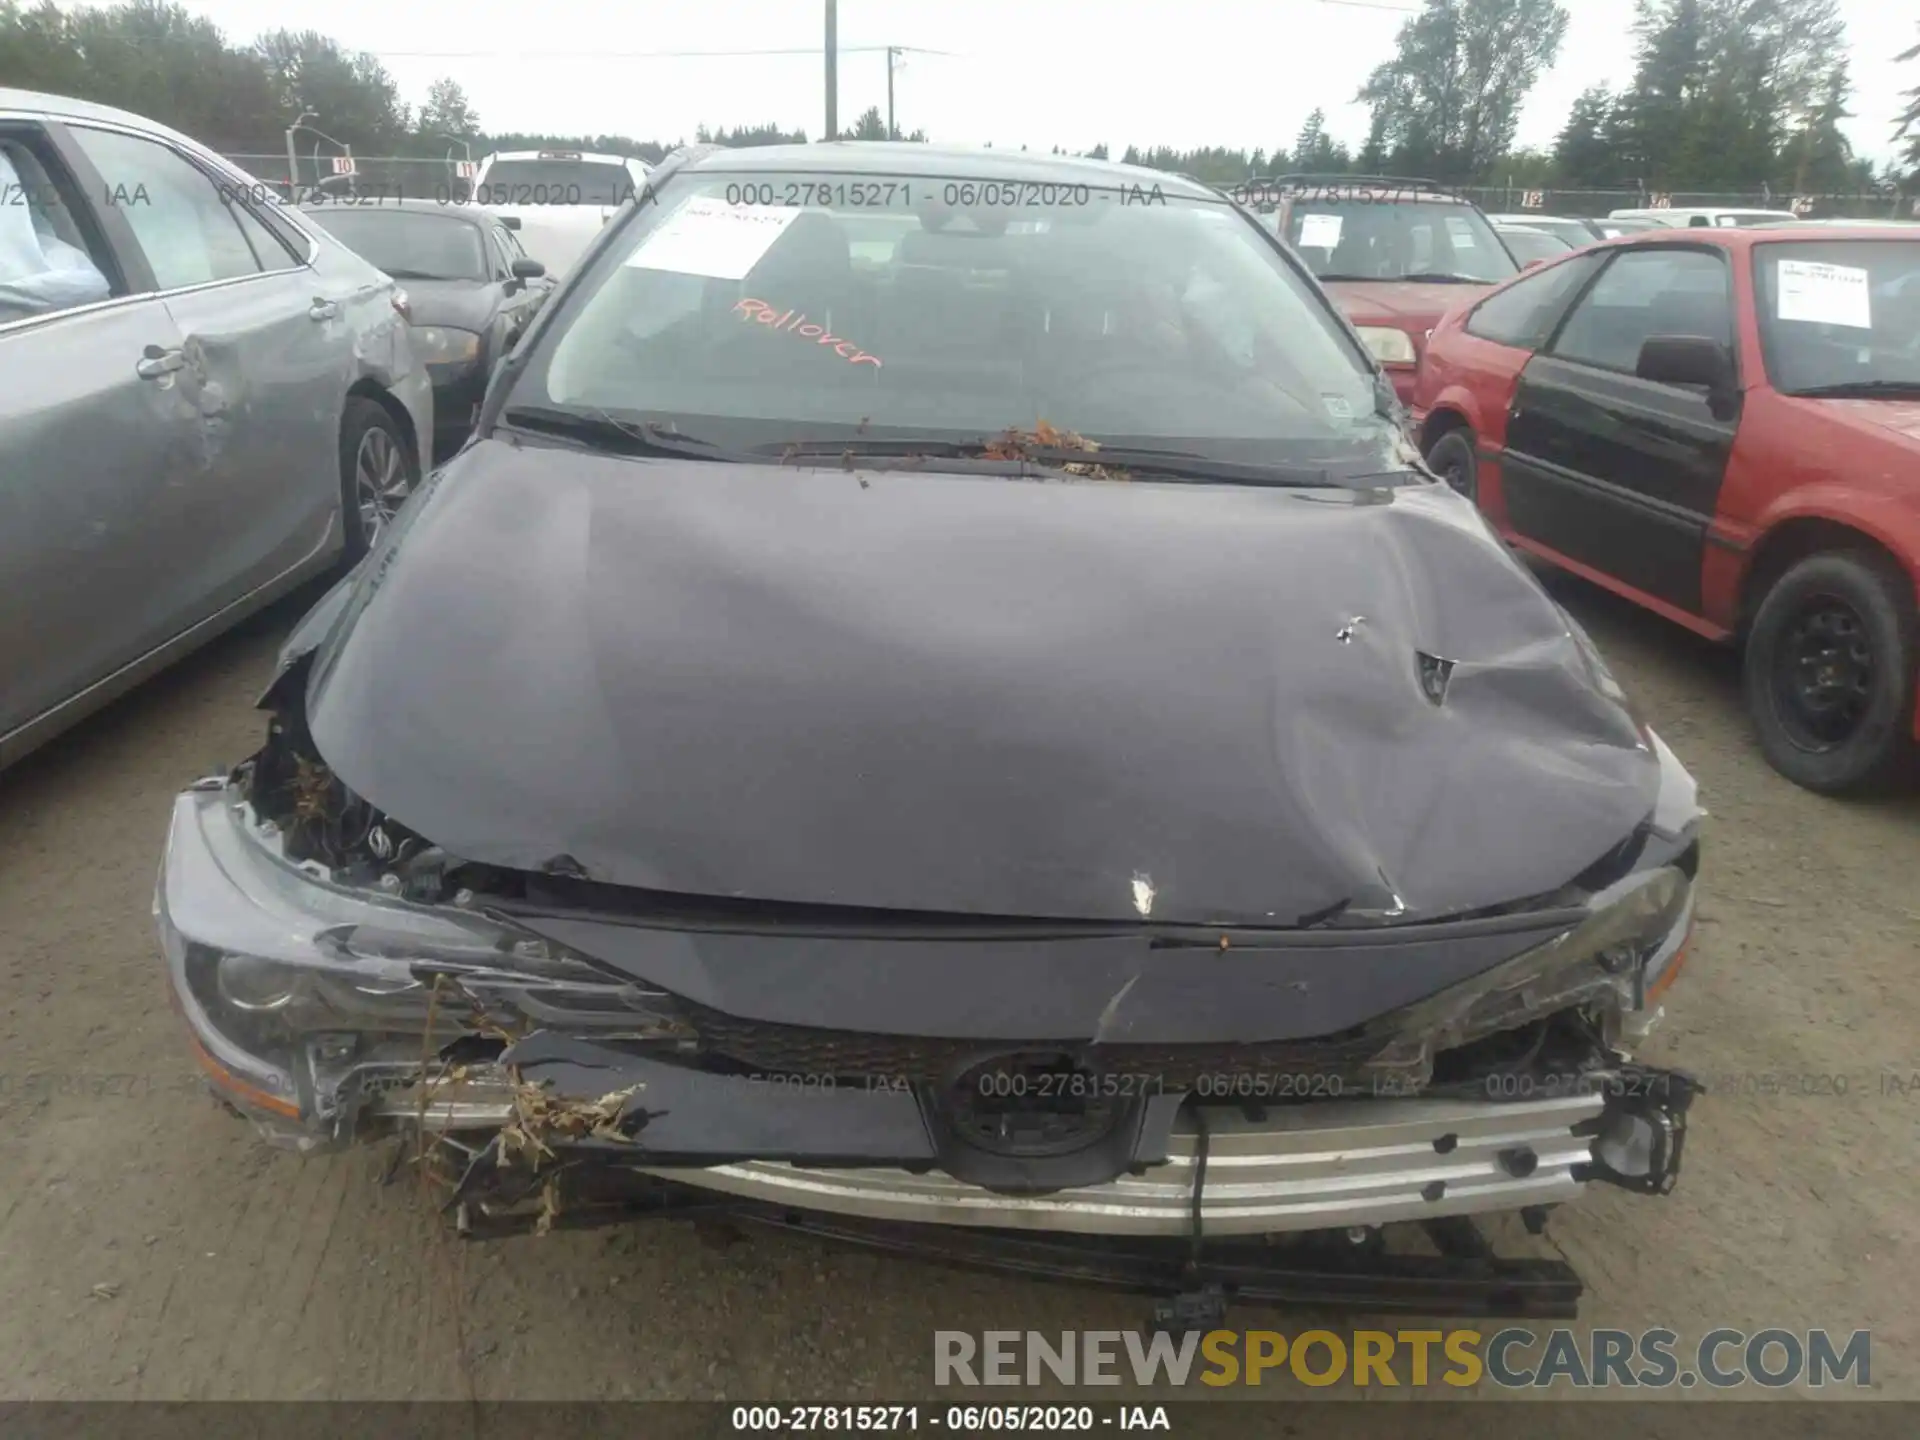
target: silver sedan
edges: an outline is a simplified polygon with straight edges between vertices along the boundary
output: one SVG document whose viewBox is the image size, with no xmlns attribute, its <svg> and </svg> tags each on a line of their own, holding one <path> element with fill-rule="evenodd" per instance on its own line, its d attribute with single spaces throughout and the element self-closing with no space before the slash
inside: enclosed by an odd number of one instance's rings
<svg viewBox="0 0 1920 1440">
<path fill-rule="evenodd" d="M 433 428 L 430 379 L 409 345 L 405 297 L 393 280 L 320 231 L 259 182 L 181 134 L 122 111 L 47 95 L 0 88 L 0 427 L 0 767 L 307 578 L 364 554 L 427 467 Z"/>
</svg>

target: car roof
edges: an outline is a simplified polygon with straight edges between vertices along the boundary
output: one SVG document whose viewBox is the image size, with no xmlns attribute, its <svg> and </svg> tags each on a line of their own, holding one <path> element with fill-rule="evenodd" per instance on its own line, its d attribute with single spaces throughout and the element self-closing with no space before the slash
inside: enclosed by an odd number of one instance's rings
<svg viewBox="0 0 1920 1440">
<path fill-rule="evenodd" d="M 492 209 L 475 204 L 444 202 L 437 199 L 378 196 L 369 201 L 301 202 L 296 208 L 303 212 L 322 215 L 344 211 L 359 213 L 373 212 L 434 213 L 474 223 L 482 223 L 496 218 Z"/>
<path fill-rule="evenodd" d="M 686 167 L 706 172 L 821 172 L 992 179 L 1109 187 L 1138 185 L 1145 190 L 1157 185 L 1165 195 L 1218 201 L 1221 192 L 1210 186 L 1171 172 L 1081 157 L 915 142 L 845 141 L 720 149 L 692 155 Z"/>
<path fill-rule="evenodd" d="M 1667 216 L 1718 215 L 1748 216 L 1753 215 L 1776 216 L 1793 216 L 1793 211 L 1775 208 L 1751 208 L 1709 205 L 1705 206 L 1673 206 L 1662 208 L 1617 209 L 1609 212 L 1608 218 L 1637 218 L 1660 219 Z"/>
<path fill-rule="evenodd" d="M 1497 224 L 1532 225 L 1543 223 L 1568 224 L 1585 226 L 1587 221 L 1578 217 L 1539 214 L 1534 212 L 1499 212 L 1487 214 L 1487 218 Z"/>
<path fill-rule="evenodd" d="M 647 162 L 637 157 L 607 153 L 565 150 L 550 148 L 489 152 L 476 163 L 483 165 L 495 161 L 517 161 L 555 159 L 622 166 L 631 161 L 647 168 Z"/>
<path fill-rule="evenodd" d="M 1790 222 L 1782 221 L 1779 226 L 1765 228 L 1782 228 L 1808 226 L 1884 229 L 1891 228 L 1895 229 L 1920 227 L 1920 220 L 1897 217 L 1877 218 L 1843 217 L 1803 218 Z"/>
<path fill-rule="evenodd" d="M 205 145 L 184 134 L 139 114 L 91 102 L 42 92 L 0 87 L 0 112 L 13 111 L 41 114 L 54 118 L 97 121 L 134 128 L 184 144 L 201 153 L 212 153 Z"/>
<path fill-rule="evenodd" d="M 1842 240 L 1868 240 L 1897 241 L 1918 238 L 1898 234 L 1890 226 L 1865 224 L 1823 227 L 1816 234 L 1799 224 L 1775 226 L 1727 227 L 1669 227 L 1651 231 L 1633 232 L 1597 241 L 1577 252 L 1584 254 L 1622 249 L 1703 245 L 1734 251 L 1747 250 L 1758 244 Z"/>
</svg>

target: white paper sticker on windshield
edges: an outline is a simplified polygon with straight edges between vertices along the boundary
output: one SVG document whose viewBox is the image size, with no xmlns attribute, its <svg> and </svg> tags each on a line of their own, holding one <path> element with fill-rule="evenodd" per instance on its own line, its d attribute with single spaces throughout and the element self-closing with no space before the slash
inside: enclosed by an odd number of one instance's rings
<svg viewBox="0 0 1920 1440">
<path fill-rule="evenodd" d="M 1781 260 L 1778 265 L 1777 294 L 1777 317 L 1781 320 L 1828 324 L 1864 329 L 1872 329 L 1868 269 L 1796 260 Z"/>
<path fill-rule="evenodd" d="M 727 204 L 709 197 L 693 197 L 648 235 L 624 264 L 628 266 L 732 280 L 742 279 L 802 212 L 798 207 Z"/>
<path fill-rule="evenodd" d="M 1303 217 L 1299 245 L 1308 248 L 1335 248 L 1339 244 L 1343 223 L 1343 217 L 1335 214 L 1308 214 Z"/>
</svg>

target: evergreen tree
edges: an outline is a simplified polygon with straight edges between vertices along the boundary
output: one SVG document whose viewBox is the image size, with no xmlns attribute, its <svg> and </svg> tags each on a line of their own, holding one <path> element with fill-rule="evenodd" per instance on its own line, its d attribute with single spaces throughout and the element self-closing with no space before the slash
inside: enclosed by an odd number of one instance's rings
<svg viewBox="0 0 1920 1440">
<path fill-rule="evenodd" d="M 472 108 L 463 88 L 453 79 L 444 76 L 430 86 L 427 98 L 420 108 L 417 118 L 417 129 L 422 138 L 428 142 L 449 135 L 467 138 L 479 134 L 482 128 L 479 118 Z"/>
<path fill-rule="evenodd" d="M 1793 194 L 1826 193 L 1855 188 L 1852 147 L 1840 128 L 1840 122 L 1853 114 L 1845 105 L 1850 87 L 1846 62 L 1842 61 L 1832 66 L 1822 98 L 1787 146 L 1786 158 L 1791 160 L 1792 172 L 1786 188 Z"/>
<path fill-rule="evenodd" d="M 1553 64 L 1568 23 L 1568 12 L 1555 0 L 1425 0 L 1424 9 L 1399 30 L 1396 57 L 1376 68 L 1357 96 L 1373 110 L 1374 129 L 1366 154 L 1388 151 L 1393 167 L 1407 173 L 1459 180 L 1489 173 L 1512 145 L 1521 107 L 1541 72 Z"/>
<path fill-rule="evenodd" d="M 1553 158 L 1557 183 L 1570 188 L 1605 188 L 1616 182 L 1617 168 L 1611 131 L 1614 108 L 1613 97 L 1605 85 L 1590 88 L 1577 97 L 1555 142 Z"/>
<path fill-rule="evenodd" d="M 1905 141 L 1898 158 L 1920 178 L 1920 83 L 1912 89 L 1902 93 L 1909 102 L 1899 118 L 1894 138 L 1896 142 Z M 1920 43 L 1896 56 L 1897 63 L 1907 63 L 1920 57 Z"/>
</svg>

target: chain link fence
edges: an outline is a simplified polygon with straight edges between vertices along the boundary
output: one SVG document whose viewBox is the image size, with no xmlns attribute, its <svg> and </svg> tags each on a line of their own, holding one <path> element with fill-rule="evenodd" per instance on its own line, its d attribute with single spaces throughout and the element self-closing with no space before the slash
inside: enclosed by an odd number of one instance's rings
<svg viewBox="0 0 1920 1440">
<path fill-rule="evenodd" d="M 1491 213 L 1537 211 L 1543 215 L 1602 218 L 1617 209 L 1716 207 L 1795 211 L 1809 218 L 1920 219 L 1920 200 L 1888 189 L 1792 196 L 1766 191 L 1699 191 L 1662 193 L 1636 189 L 1533 189 L 1515 185 L 1458 187 L 1457 191 Z M 300 154 L 293 182 L 304 195 L 315 188 L 395 197 L 460 202 L 471 197 L 471 182 L 460 157 L 351 157 L 352 173 L 336 173 L 337 156 L 326 154 Z M 286 191 L 290 180 L 286 154 L 231 154 L 225 157 L 259 179 Z"/>
<path fill-rule="evenodd" d="M 1920 199 L 1903 196 L 1890 189 L 1818 194 L 1786 195 L 1770 191 L 1654 192 L 1636 189 L 1588 190 L 1530 188 L 1515 186 L 1462 187 L 1461 192 L 1485 210 L 1496 214 L 1535 210 L 1544 215 L 1600 218 L 1617 209 L 1700 208 L 1731 208 L 1794 211 L 1807 218 L 1920 219 Z"/>
<path fill-rule="evenodd" d="M 444 203 L 465 201 L 471 197 L 470 166 L 459 157 L 351 157 L 351 172 L 337 170 L 338 157 L 327 154 L 298 154 L 296 172 L 290 176 L 287 155 L 230 153 L 223 158 L 285 194 L 297 189 L 301 195 L 334 191 L 400 198 L 436 199 Z"/>
</svg>

